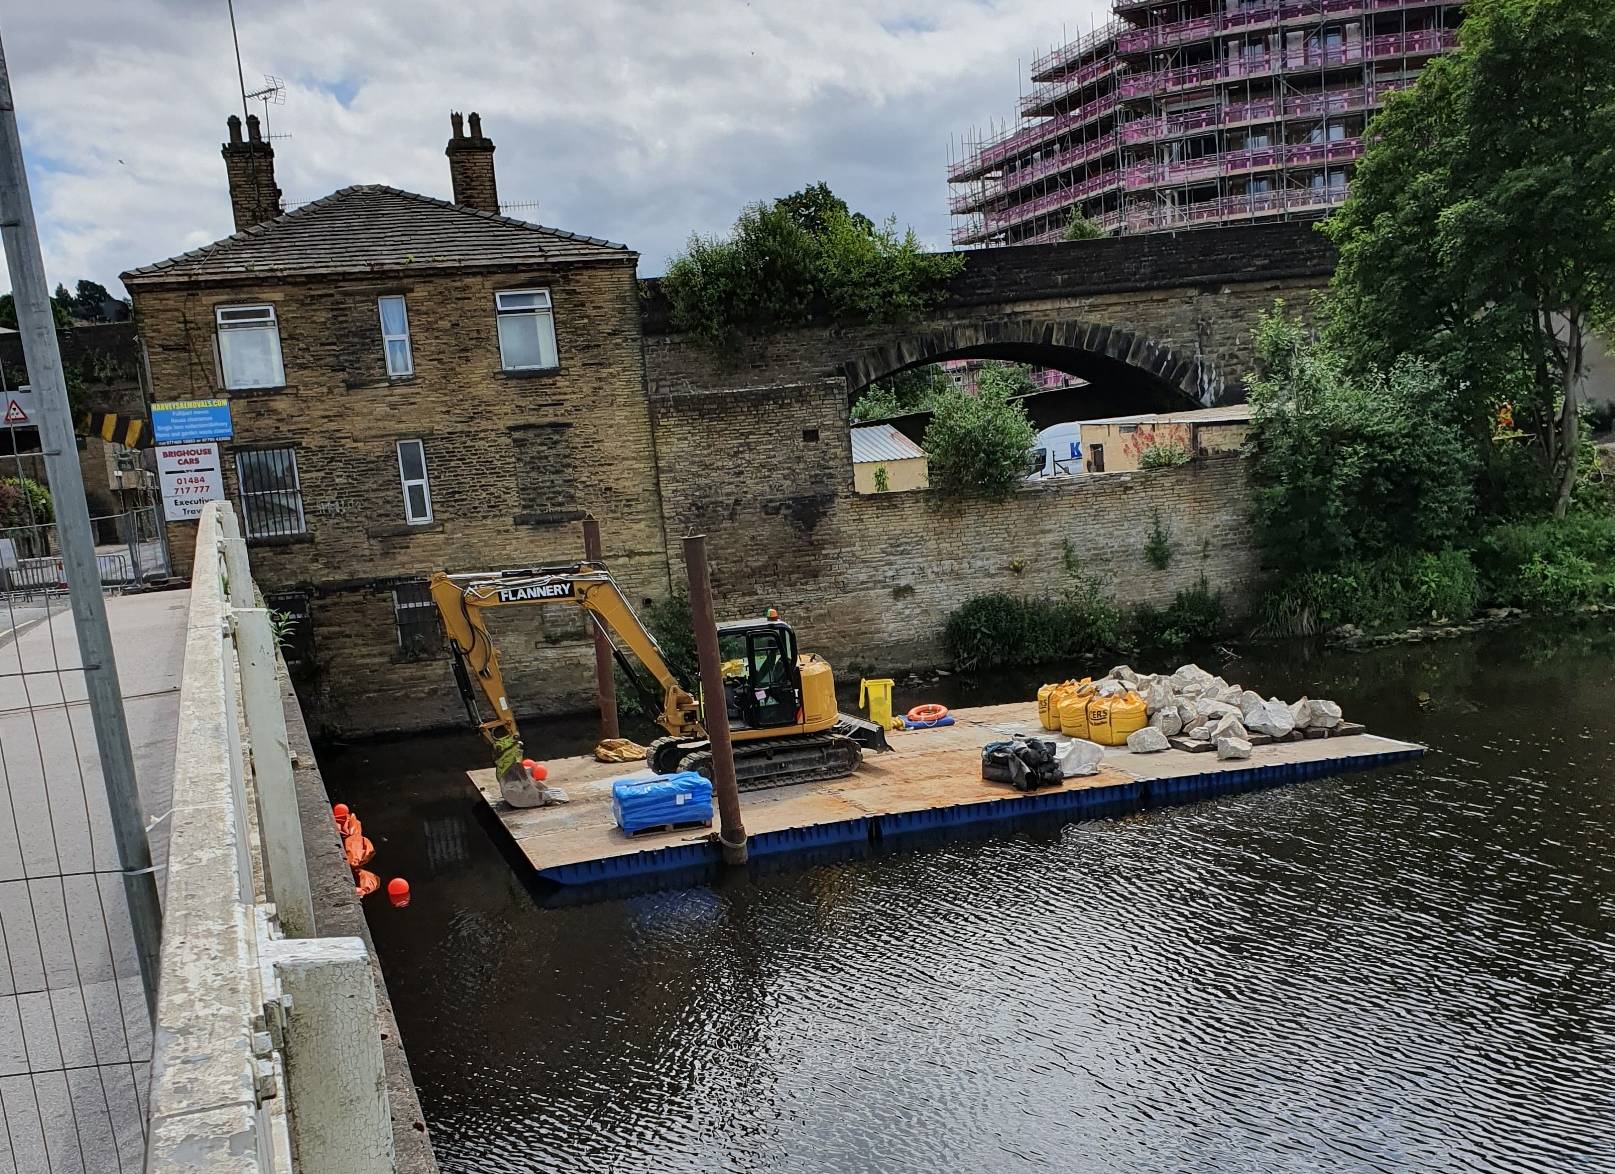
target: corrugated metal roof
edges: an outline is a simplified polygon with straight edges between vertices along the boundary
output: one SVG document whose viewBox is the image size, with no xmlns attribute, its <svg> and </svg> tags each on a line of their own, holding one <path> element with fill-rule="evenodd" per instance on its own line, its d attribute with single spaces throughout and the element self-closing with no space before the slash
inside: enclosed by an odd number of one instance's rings
<svg viewBox="0 0 1615 1174">
<path fill-rule="evenodd" d="M 853 426 L 850 431 L 853 463 L 906 460 L 925 456 L 925 452 L 890 424 L 875 424 L 864 426 Z"/>
<path fill-rule="evenodd" d="M 1248 422 L 1251 417 L 1251 410 L 1248 404 L 1236 404 L 1198 410 L 1168 413 L 1149 413 L 1080 421 L 1080 423 L 1092 425 L 1184 423 L 1189 424 L 1232 423 Z"/>
<path fill-rule="evenodd" d="M 210 245 L 122 274 L 125 284 L 136 286 L 202 280 L 306 274 L 353 273 L 397 269 L 412 271 L 535 265 L 598 260 L 629 261 L 636 255 L 625 246 L 545 227 L 381 185 L 351 186 Z"/>
</svg>

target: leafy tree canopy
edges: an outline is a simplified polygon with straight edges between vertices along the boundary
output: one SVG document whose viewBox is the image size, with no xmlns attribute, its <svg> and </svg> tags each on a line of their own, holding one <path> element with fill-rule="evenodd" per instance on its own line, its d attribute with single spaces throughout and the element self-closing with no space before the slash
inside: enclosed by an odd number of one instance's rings
<svg viewBox="0 0 1615 1174">
<path fill-rule="evenodd" d="M 996 500 L 1008 497 L 1028 471 L 1028 459 L 1037 435 L 1022 405 L 1012 400 L 1000 386 L 980 386 L 976 394 L 955 388 L 935 398 L 932 419 L 923 438 L 931 487 L 950 497 L 979 497 Z"/>
<path fill-rule="evenodd" d="M 1063 233 L 1063 240 L 1074 241 L 1092 239 L 1107 235 L 1101 225 L 1086 216 L 1079 210 L 1073 210 L 1070 220 Z"/>
<path fill-rule="evenodd" d="M 964 265 L 962 255 L 925 253 L 912 229 L 899 233 L 894 216 L 879 225 L 852 211 L 821 182 L 775 201 L 747 206 L 726 238 L 692 235 L 684 253 L 672 259 L 661 286 L 669 300 L 674 324 L 715 350 L 733 350 L 743 339 L 802 324 L 821 314 L 836 320 L 887 321 L 901 320 L 936 301 L 944 281 Z"/>
<path fill-rule="evenodd" d="M 1354 178 L 1351 198 L 1324 226 L 1340 251 L 1331 339 L 1355 372 L 1390 370 L 1397 355 L 1421 355 L 1457 380 L 1470 426 L 1477 429 L 1507 401 L 1555 483 L 1555 513 L 1566 511 L 1579 464 L 1579 410 L 1586 330 L 1608 316 L 1615 283 L 1615 53 L 1615 6 L 1604 0 L 1473 0 L 1455 54 L 1430 62 L 1411 91 L 1392 96 L 1371 127 L 1371 145 Z"/>
<path fill-rule="evenodd" d="M 1286 317 L 1281 304 L 1259 323 L 1255 343 L 1262 372 L 1252 383 L 1251 478 L 1256 528 L 1270 566 L 1289 574 L 1332 569 L 1353 559 L 1371 559 L 1399 552 L 1443 549 L 1465 533 L 1474 511 L 1475 443 L 1462 427 L 1457 399 L 1447 378 L 1426 359 L 1404 355 L 1385 373 L 1355 374 L 1332 348 L 1310 341 L 1299 320 Z"/>
<path fill-rule="evenodd" d="M 17 329 L 18 323 L 13 295 L 8 292 L 0 296 L 0 326 Z M 69 329 L 72 325 L 72 315 L 70 307 L 58 301 L 55 296 L 50 301 L 55 325 L 58 330 Z M 65 288 L 58 286 L 58 293 L 65 293 Z"/>
<path fill-rule="evenodd" d="M 937 396 L 952 390 L 954 385 L 943 368 L 936 364 L 927 364 L 897 372 L 883 379 L 872 382 L 852 406 L 851 419 L 855 422 L 874 420 L 929 409 Z"/>
</svg>

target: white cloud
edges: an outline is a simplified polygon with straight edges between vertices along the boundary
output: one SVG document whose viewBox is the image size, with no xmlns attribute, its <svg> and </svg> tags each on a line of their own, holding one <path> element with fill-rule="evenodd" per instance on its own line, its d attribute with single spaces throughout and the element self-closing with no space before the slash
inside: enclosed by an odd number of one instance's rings
<svg viewBox="0 0 1615 1174">
<path fill-rule="evenodd" d="M 1011 114 L 1029 57 L 1105 17 L 1107 0 L 686 0 L 678 5 L 637 0 L 463 0 L 452 5 L 428 0 L 236 0 L 248 89 L 272 72 L 288 83 L 287 102 L 270 110 L 279 184 L 289 200 L 311 200 L 349 183 L 380 182 L 447 197 L 448 110 L 477 110 L 495 143 L 499 193 L 506 202 L 540 202 L 523 217 L 627 243 L 642 252 L 641 273 L 656 273 L 692 230 L 722 231 L 743 204 L 823 179 L 856 207 L 878 216 L 894 212 L 935 246 L 947 240 L 945 169 L 950 136 Z M 224 0 L 83 0 L 19 5 L 3 29 L 51 282 L 91 277 L 114 288 L 117 273 L 226 235 L 231 230 L 219 144 L 240 101 Z"/>
</svg>

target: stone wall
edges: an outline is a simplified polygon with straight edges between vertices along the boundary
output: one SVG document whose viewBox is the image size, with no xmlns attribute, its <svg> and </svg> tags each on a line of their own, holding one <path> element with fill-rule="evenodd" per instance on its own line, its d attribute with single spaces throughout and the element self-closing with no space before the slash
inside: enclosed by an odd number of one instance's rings
<svg viewBox="0 0 1615 1174">
<path fill-rule="evenodd" d="M 1246 522 L 1244 465 L 1237 457 L 1215 458 L 1165 470 L 1027 483 L 1007 502 L 949 505 L 928 490 L 862 496 L 852 492 L 844 383 L 830 379 L 817 384 L 662 395 L 653 400 L 659 452 L 664 463 L 664 508 L 668 535 L 704 532 L 721 617 L 739 617 L 776 607 L 798 628 L 804 647 L 824 654 L 845 676 L 852 667 L 884 673 L 937 661 L 946 614 L 973 595 L 996 591 L 1033 595 L 1055 595 L 1068 583 L 1067 544 L 1084 572 L 1113 585 L 1120 599 L 1162 604 L 1202 575 L 1237 608 L 1255 579 L 1256 561 Z M 1144 559 L 1143 548 L 1156 515 L 1170 531 L 1175 555 L 1166 571 L 1156 572 Z M 685 574 L 675 545 L 670 552 L 675 582 Z"/>
</svg>

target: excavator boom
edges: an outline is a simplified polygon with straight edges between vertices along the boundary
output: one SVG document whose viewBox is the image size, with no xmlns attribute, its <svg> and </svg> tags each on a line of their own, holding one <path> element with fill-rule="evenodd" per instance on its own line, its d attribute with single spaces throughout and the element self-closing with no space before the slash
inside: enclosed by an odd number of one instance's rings
<svg viewBox="0 0 1615 1174">
<path fill-rule="evenodd" d="M 564 567 L 545 567 L 453 575 L 439 572 L 430 577 L 429 590 L 456 657 L 462 688 L 479 690 L 494 716 L 484 721 L 477 710 L 474 692 L 466 700 L 489 742 L 504 738 L 520 739 L 516 719 L 505 690 L 498 650 L 487 630 L 486 611 L 513 606 L 568 606 L 582 609 L 643 665 L 660 691 L 660 710 L 653 717 L 671 736 L 702 737 L 697 703 L 672 671 L 654 637 L 643 624 L 605 567 L 582 562 Z"/>
</svg>

